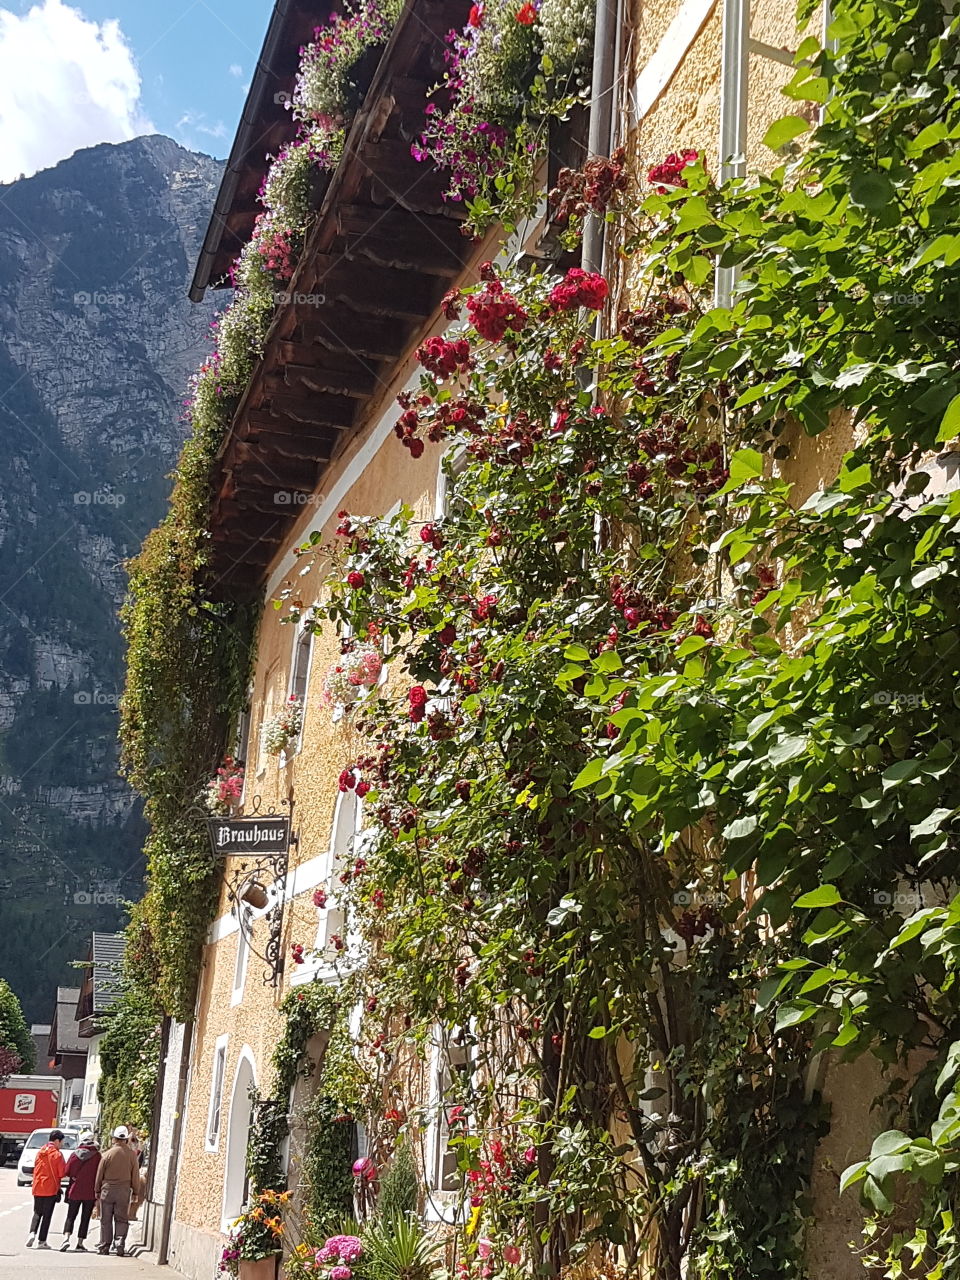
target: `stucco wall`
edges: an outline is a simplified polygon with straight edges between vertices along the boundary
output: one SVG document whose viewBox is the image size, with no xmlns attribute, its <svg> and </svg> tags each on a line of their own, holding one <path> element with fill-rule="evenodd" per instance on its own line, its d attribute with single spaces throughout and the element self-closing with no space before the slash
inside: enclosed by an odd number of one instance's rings
<svg viewBox="0 0 960 1280">
<path fill-rule="evenodd" d="M 261 1091 L 271 1088 L 270 1059 L 281 1025 L 278 1005 L 299 973 L 290 958 L 290 943 L 313 944 L 319 918 L 309 887 L 287 904 L 283 942 L 286 970 L 280 989 L 264 983 L 264 964 L 253 951 L 263 951 L 268 937 L 265 919 L 256 920 L 241 1002 L 233 1000 L 239 934 L 234 924 L 220 924 L 231 931 L 205 948 L 177 1191 L 171 1254 L 174 1265 L 190 1277 L 209 1277 L 211 1258 L 220 1245 L 228 1139 L 233 1086 L 241 1053 L 248 1051 L 256 1065 L 256 1082 Z M 283 766 L 260 750 L 260 727 L 264 718 L 277 710 L 287 696 L 296 632 L 267 601 L 263 615 L 253 687 L 245 805 L 271 811 L 292 800 L 297 846 L 291 850 L 291 874 L 329 850 L 340 771 L 359 754 L 361 743 L 350 715 L 335 723 L 321 696 L 324 674 L 339 652 L 339 641 L 332 624 L 315 638 L 306 699 L 302 748 Z M 441 450 L 429 446 L 420 460 L 413 460 L 391 434 L 346 493 L 342 505 L 357 514 L 385 514 L 401 501 L 411 506 L 422 520 L 433 517 Z M 228 1036 L 220 1134 L 217 1150 L 208 1150 L 206 1138 L 216 1044 L 223 1035 Z M 297 570 L 293 553 L 317 508 L 308 504 L 296 534 L 290 538 L 275 562 L 274 570 Z M 318 599 L 325 568 L 321 565 L 296 582 L 305 605 Z M 217 917 L 229 917 L 227 881 L 241 860 L 226 861 Z M 327 479 L 327 491 L 350 464 L 362 438 Z M 334 514 L 324 530 L 324 541 L 333 541 L 338 518 Z M 382 692 L 390 697 L 390 683 Z"/>
</svg>

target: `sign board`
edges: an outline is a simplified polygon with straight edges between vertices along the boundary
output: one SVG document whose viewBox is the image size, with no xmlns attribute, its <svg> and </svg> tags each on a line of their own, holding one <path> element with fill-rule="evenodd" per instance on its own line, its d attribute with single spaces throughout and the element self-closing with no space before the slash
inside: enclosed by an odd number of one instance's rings
<svg viewBox="0 0 960 1280">
<path fill-rule="evenodd" d="M 266 816 L 268 817 L 207 818 L 208 831 L 214 855 L 220 857 L 249 855 L 253 856 L 286 853 L 290 844 L 290 816 Z"/>
<path fill-rule="evenodd" d="M 17 1093 L 14 1099 L 14 1114 L 19 1115 L 31 1115 L 35 1113 L 36 1107 L 36 1095 L 29 1093 Z"/>
</svg>

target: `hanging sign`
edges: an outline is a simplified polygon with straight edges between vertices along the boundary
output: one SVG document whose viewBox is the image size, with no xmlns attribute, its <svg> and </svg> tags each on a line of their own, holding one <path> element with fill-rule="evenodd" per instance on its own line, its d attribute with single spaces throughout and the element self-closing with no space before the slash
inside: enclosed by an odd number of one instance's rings
<svg viewBox="0 0 960 1280">
<path fill-rule="evenodd" d="M 207 818 L 208 831 L 214 855 L 220 857 L 239 855 L 261 855 L 286 853 L 290 844 L 290 816 L 266 816 L 268 817 Z"/>
</svg>

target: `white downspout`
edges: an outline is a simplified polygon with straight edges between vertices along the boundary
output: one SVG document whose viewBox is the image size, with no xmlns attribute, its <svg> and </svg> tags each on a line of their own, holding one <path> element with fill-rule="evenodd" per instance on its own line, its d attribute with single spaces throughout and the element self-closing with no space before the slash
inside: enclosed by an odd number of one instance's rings
<svg viewBox="0 0 960 1280">
<path fill-rule="evenodd" d="M 724 0 L 722 26 L 719 175 L 721 184 L 746 175 L 746 156 L 749 56 L 750 0 Z M 715 306 L 730 307 L 738 274 L 737 267 L 717 268 L 715 284 Z"/>
</svg>

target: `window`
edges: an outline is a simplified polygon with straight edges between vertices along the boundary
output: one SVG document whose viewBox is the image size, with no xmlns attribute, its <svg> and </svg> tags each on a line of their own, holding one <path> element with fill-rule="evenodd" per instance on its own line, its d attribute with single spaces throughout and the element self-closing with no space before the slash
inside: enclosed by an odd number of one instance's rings
<svg viewBox="0 0 960 1280">
<path fill-rule="evenodd" d="M 431 1061 L 430 1104 L 433 1116 L 427 1132 L 426 1161 L 427 1188 L 432 1215 L 447 1221 L 455 1220 L 461 1198 L 461 1183 L 455 1151 L 450 1147 L 451 1113 L 455 1107 L 465 1107 L 471 1091 L 474 1057 L 470 1035 L 466 1028 L 460 1028 L 446 1039 L 438 1032 Z"/>
<path fill-rule="evenodd" d="M 318 926 L 313 948 L 315 958 L 311 964 L 300 966 L 291 978 L 292 985 L 312 981 L 323 968 L 328 969 L 332 958 L 332 939 L 337 936 L 347 942 L 348 921 L 339 903 L 336 891 L 339 885 L 338 876 L 350 857 L 355 853 L 355 843 L 362 825 L 362 802 L 351 789 L 338 795 L 334 811 L 330 842 L 325 858 L 321 886 L 327 894 L 327 904 L 318 910 Z"/>
<path fill-rule="evenodd" d="M 455 497 L 455 483 L 457 478 L 465 470 L 468 459 L 466 448 L 461 445 L 448 450 L 441 459 L 436 488 L 435 509 L 435 519 L 442 519 L 450 515 Z"/>
<path fill-rule="evenodd" d="M 295 639 L 288 694 L 298 699 L 305 714 L 312 661 L 314 634 L 302 621 Z M 303 719 L 299 738 L 281 758 L 281 764 L 290 756 L 300 751 L 303 739 Z"/>
<path fill-rule="evenodd" d="M 228 1036 L 224 1035 L 218 1038 L 215 1046 L 205 1149 L 216 1152 L 219 1148 L 224 1080 L 225 1075 L 227 1042 Z"/>
<path fill-rule="evenodd" d="M 240 903 L 239 908 L 239 925 L 236 957 L 231 1000 L 231 1005 L 237 1005 L 242 1003 L 249 953 L 248 932 L 252 926 L 250 918 L 251 914 L 245 903 Z"/>
</svg>

